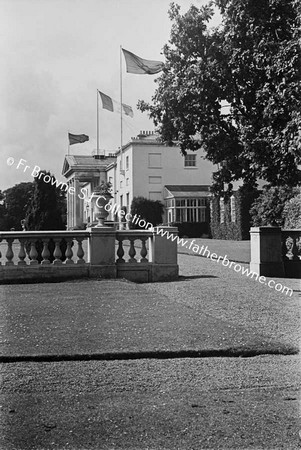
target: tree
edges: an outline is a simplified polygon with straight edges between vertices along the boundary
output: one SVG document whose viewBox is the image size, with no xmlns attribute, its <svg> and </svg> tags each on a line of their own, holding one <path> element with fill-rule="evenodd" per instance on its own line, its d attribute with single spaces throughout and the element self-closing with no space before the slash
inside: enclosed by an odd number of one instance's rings
<svg viewBox="0 0 301 450">
<path fill-rule="evenodd" d="M 22 182 L 12 187 L 7 189 L 1 193 L 1 203 L 4 202 L 0 206 L 0 228 L 2 231 L 9 230 L 13 228 L 17 231 L 22 229 L 21 225 L 21 221 L 25 218 L 30 201 L 31 200 L 34 188 L 34 183 L 30 182 Z"/>
<path fill-rule="evenodd" d="M 290 200 L 296 196 L 299 192 L 298 188 L 291 188 L 287 186 L 277 187 L 271 187 L 265 186 L 262 192 L 255 201 L 250 209 L 250 213 L 252 218 L 253 226 L 261 226 L 274 225 L 283 226 L 285 222 L 285 207 Z"/>
<path fill-rule="evenodd" d="M 45 175 L 40 178 L 35 178 L 34 183 L 34 192 L 27 212 L 26 221 L 25 220 L 27 230 L 65 230 L 64 216 L 66 213 L 66 203 L 65 196 L 61 189 L 57 188 L 54 184 L 45 182 L 46 176 L 47 174 L 51 179 L 55 179 L 49 172 L 43 171 Z"/>
<path fill-rule="evenodd" d="M 300 229 L 301 227 L 301 190 L 297 195 L 286 202 L 283 210 L 284 226 L 287 229 Z"/>
<path fill-rule="evenodd" d="M 170 42 L 163 47 L 166 63 L 162 74 L 156 81 L 158 85 L 150 105 L 140 100 L 137 107 L 142 111 L 147 111 L 157 127 L 163 141 L 169 143 L 176 141 L 184 154 L 188 149 L 196 151 L 201 147 L 205 150 L 207 158 L 220 166 L 214 174 L 214 187 L 217 192 L 223 190 L 223 184 L 242 179 L 247 185 L 256 186 L 256 180 L 260 178 L 275 186 L 287 185 L 294 186 L 298 184 L 298 171 L 297 166 L 300 162 L 301 96 L 300 78 L 301 74 L 301 53 L 298 41 L 301 18 L 301 6 L 297 0 L 214 0 L 204 7 L 191 6 L 187 13 L 180 15 L 180 6 L 172 4 L 169 13 L 172 24 Z M 208 23 L 213 14 L 214 3 L 220 10 L 223 19 L 220 28 L 210 29 Z"/>
<path fill-rule="evenodd" d="M 53 230 L 65 230 L 66 220 L 66 202 L 65 193 L 55 185 L 55 179 L 50 172 L 42 171 L 44 175 L 40 179 L 40 177 L 35 178 L 33 195 L 27 211 L 27 215 L 25 221 L 26 230 L 32 231 Z M 43 241 L 37 241 L 35 246 L 38 254 L 37 259 L 40 264 L 42 260 Z M 47 245 L 50 252 L 49 262 L 53 262 L 54 258 L 53 254 L 55 246 L 54 242 L 51 238 Z M 63 239 L 60 244 L 62 255 L 61 259 L 65 261 L 66 241 Z M 26 250 L 29 255 L 31 245 L 29 241 L 26 244 Z"/>
<path fill-rule="evenodd" d="M 152 200 L 142 197 L 134 197 L 131 206 L 131 214 L 134 218 L 135 214 L 146 222 L 156 226 L 162 222 L 162 218 L 164 206 L 160 201 L 156 200 L 156 201 Z M 133 228 L 140 229 L 139 224 L 131 222 L 129 227 Z"/>
</svg>

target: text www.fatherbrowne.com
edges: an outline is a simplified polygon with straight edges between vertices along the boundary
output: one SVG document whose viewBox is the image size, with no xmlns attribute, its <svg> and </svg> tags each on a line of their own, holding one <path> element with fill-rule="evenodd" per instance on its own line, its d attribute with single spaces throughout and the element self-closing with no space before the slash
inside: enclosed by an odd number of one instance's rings
<svg viewBox="0 0 301 450">
<path fill-rule="evenodd" d="M 253 278 L 260 283 L 266 285 L 270 288 L 283 293 L 286 295 L 293 296 L 293 291 L 292 289 L 282 285 L 281 283 L 276 283 L 274 279 L 267 280 L 265 276 L 259 276 L 259 274 L 253 271 L 248 268 L 242 266 L 236 262 L 230 261 L 227 257 L 227 255 L 223 256 L 219 256 L 215 253 L 211 253 L 207 246 L 199 246 L 193 239 L 189 244 L 189 241 L 178 237 L 178 236 L 168 232 L 168 230 L 158 228 L 155 232 L 159 235 L 164 236 L 168 239 L 173 241 L 177 240 L 177 244 L 201 256 L 209 258 L 211 260 L 221 264 L 226 267 L 231 268 L 236 272 L 241 273 L 249 278 Z"/>
</svg>

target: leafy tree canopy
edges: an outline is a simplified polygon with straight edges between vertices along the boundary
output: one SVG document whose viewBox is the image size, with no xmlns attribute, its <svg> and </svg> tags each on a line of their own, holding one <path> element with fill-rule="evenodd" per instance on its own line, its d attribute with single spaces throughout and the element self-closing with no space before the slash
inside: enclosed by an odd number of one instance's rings
<svg viewBox="0 0 301 450">
<path fill-rule="evenodd" d="M 285 204 L 283 212 L 283 216 L 285 220 L 284 224 L 284 228 L 287 229 L 300 229 L 301 227 L 301 191 L 299 191 L 299 193 L 288 201 Z"/>
<path fill-rule="evenodd" d="M 298 183 L 298 164 L 300 160 L 301 126 L 301 56 L 299 43 L 301 16 L 301 5 L 298 0 L 213 0 L 206 6 L 199 8 L 192 6 L 185 14 L 181 15 L 179 6 L 172 2 L 169 13 L 172 24 L 170 39 L 163 49 L 166 61 L 162 74 L 157 80 L 157 88 L 150 104 L 139 100 L 138 106 L 141 111 L 147 111 L 157 127 L 163 141 L 170 144 L 177 140 L 183 153 L 203 147 L 209 160 L 220 166 L 214 174 L 216 192 L 222 189 L 223 184 L 242 178 L 247 185 L 256 185 L 256 180 L 260 178 L 275 186 L 288 185 L 293 186 Z M 213 6 L 219 7 L 222 17 L 222 25 L 217 28 L 209 28 L 208 23 L 214 13 Z"/>
<path fill-rule="evenodd" d="M 253 226 L 264 226 L 273 225 L 284 226 L 286 220 L 287 212 L 286 206 L 291 199 L 298 195 L 299 189 L 286 186 L 272 187 L 265 186 L 263 190 L 250 209 L 250 214 L 252 218 Z"/>
<path fill-rule="evenodd" d="M 3 232 L 13 228 L 17 231 L 22 230 L 21 224 L 21 220 L 25 218 L 28 206 L 32 197 L 34 188 L 34 183 L 30 182 L 22 182 L 12 187 L 7 189 L 0 194 L 0 228 Z"/>
<path fill-rule="evenodd" d="M 46 183 L 43 178 L 35 178 L 34 183 L 34 192 L 27 212 L 26 221 L 26 230 L 65 230 L 65 225 L 66 205 L 65 194 L 61 189 L 57 188 L 54 184 Z M 43 171 L 44 174 L 54 178 L 49 172 Z"/>
</svg>

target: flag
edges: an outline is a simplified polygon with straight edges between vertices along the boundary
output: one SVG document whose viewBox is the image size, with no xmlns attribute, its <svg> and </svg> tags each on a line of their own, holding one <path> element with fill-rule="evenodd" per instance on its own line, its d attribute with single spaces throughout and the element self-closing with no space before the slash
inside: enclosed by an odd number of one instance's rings
<svg viewBox="0 0 301 450">
<path fill-rule="evenodd" d="M 146 60 L 124 49 L 122 49 L 125 58 L 126 64 L 126 69 L 128 73 L 137 74 L 155 74 L 159 72 L 163 69 L 164 63 L 159 61 L 150 60 Z"/>
<path fill-rule="evenodd" d="M 103 107 L 103 108 L 108 110 L 112 112 L 114 111 L 113 102 L 112 98 L 111 98 L 103 93 L 99 91 L 98 91 L 100 95 L 102 101 Z"/>
<path fill-rule="evenodd" d="M 70 133 L 68 133 L 69 141 L 69 145 L 77 144 L 78 143 L 82 143 L 86 141 L 89 141 L 89 136 L 88 136 L 84 134 L 79 135 L 75 135 Z"/>
<path fill-rule="evenodd" d="M 131 107 L 131 106 L 124 104 L 122 104 L 122 106 L 124 114 L 129 116 L 132 117 L 134 116 L 133 111 Z"/>
<path fill-rule="evenodd" d="M 103 109 L 106 109 L 112 112 L 120 112 L 120 103 L 112 99 L 112 98 L 105 94 L 100 91 L 98 91 L 101 98 L 102 102 Z M 122 109 L 125 115 L 132 117 L 134 116 L 133 110 L 131 106 L 122 103 Z"/>
</svg>

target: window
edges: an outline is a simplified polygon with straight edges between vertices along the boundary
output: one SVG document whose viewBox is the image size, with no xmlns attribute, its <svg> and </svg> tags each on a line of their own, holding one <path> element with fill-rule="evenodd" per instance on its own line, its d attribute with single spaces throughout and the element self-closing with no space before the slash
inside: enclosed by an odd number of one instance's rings
<svg viewBox="0 0 301 450">
<path fill-rule="evenodd" d="M 109 177 L 109 181 L 112 185 L 113 183 L 113 177 Z"/>
<path fill-rule="evenodd" d="M 162 177 L 160 176 L 149 176 L 149 184 L 161 184 L 162 182 Z"/>
<path fill-rule="evenodd" d="M 126 156 L 126 170 L 130 169 L 129 168 L 129 156 Z"/>
<path fill-rule="evenodd" d="M 120 184 L 120 188 L 123 188 L 123 181 L 121 179 Z"/>
<path fill-rule="evenodd" d="M 129 193 L 127 193 L 126 196 L 126 205 L 128 211 L 129 209 Z"/>
<path fill-rule="evenodd" d="M 167 207 L 168 209 L 174 207 L 175 203 L 175 200 L 173 199 L 167 199 L 165 202 L 166 209 Z"/>
<path fill-rule="evenodd" d="M 225 210 L 224 199 L 222 198 L 220 198 L 220 223 L 224 223 L 225 215 Z"/>
<path fill-rule="evenodd" d="M 186 154 L 184 158 L 184 167 L 196 167 L 196 155 L 194 154 Z"/>
<path fill-rule="evenodd" d="M 233 194 L 230 199 L 230 206 L 231 218 L 231 222 L 236 222 L 236 209 L 235 198 Z"/>
<path fill-rule="evenodd" d="M 161 153 L 149 153 L 148 158 L 148 167 L 151 168 L 161 168 Z"/>
<path fill-rule="evenodd" d="M 206 198 L 187 198 L 185 199 L 176 199 L 175 204 L 175 220 L 181 222 L 206 222 L 206 215 L 207 203 Z"/>
<path fill-rule="evenodd" d="M 213 202 L 214 201 L 210 200 L 210 220 L 212 220 L 214 214 L 213 211 Z"/>
<path fill-rule="evenodd" d="M 126 178 L 126 186 L 129 186 L 129 178 Z"/>
<path fill-rule="evenodd" d="M 120 205 L 122 208 L 123 204 L 123 195 L 120 195 Z"/>
</svg>

